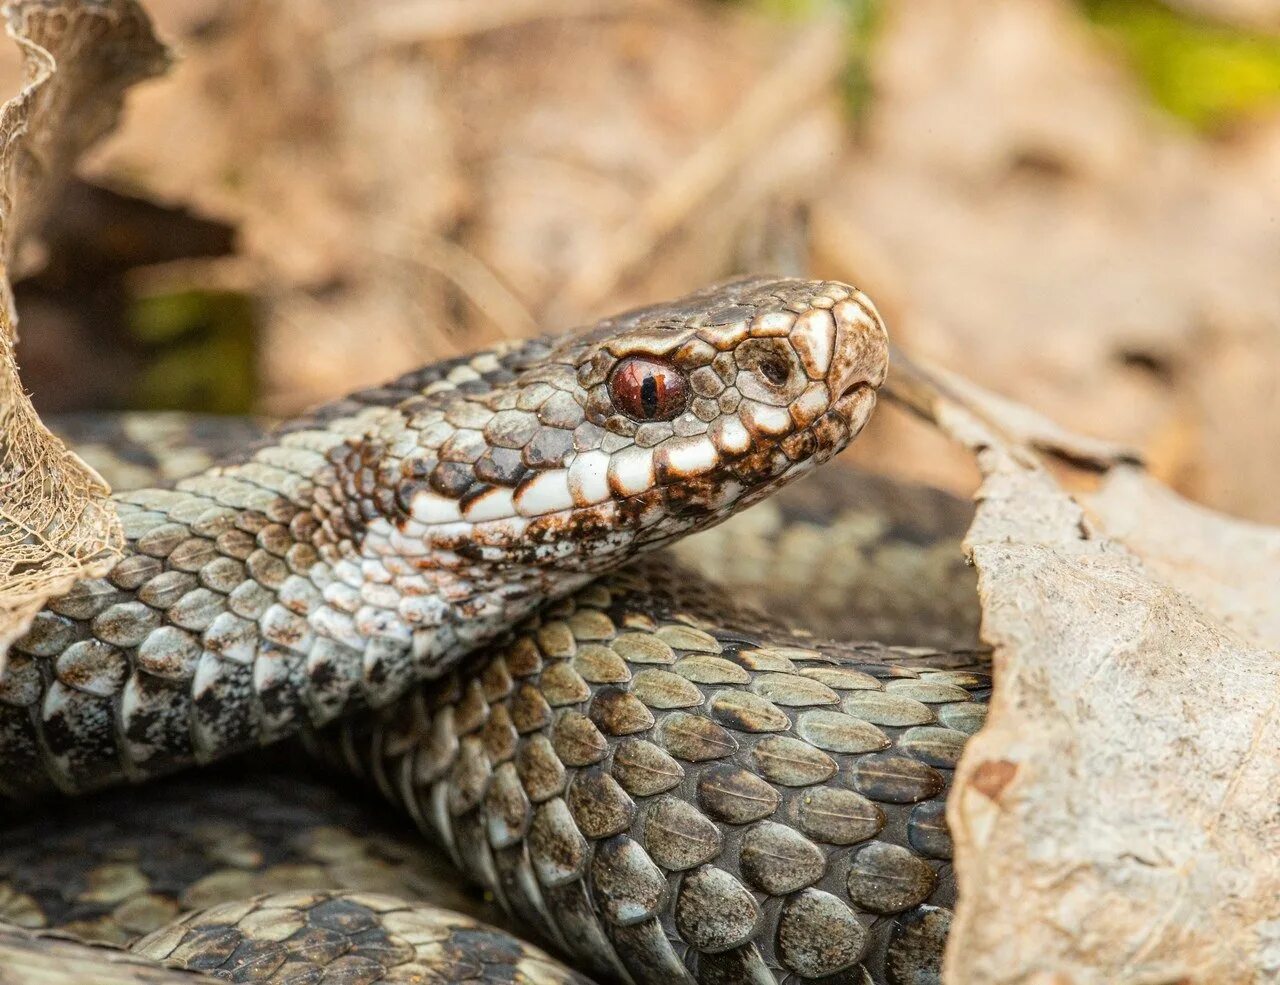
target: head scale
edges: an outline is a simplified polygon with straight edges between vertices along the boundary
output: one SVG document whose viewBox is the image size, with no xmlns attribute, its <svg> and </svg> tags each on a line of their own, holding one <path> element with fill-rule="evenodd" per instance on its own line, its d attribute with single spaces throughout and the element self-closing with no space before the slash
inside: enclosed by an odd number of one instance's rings
<svg viewBox="0 0 1280 985">
<path fill-rule="evenodd" d="M 621 314 L 580 332 L 517 344 L 428 369 L 412 377 L 415 394 L 392 408 L 372 408 L 352 443 L 329 452 L 335 473 L 317 490 L 314 511 L 323 534 L 321 550 L 339 580 L 379 599 L 365 623 L 381 634 L 408 634 L 422 667 L 439 667 L 552 597 L 561 596 L 629 557 L 720 521 L 836 454 L 866 424 L 887 369 L 887 338 L 883 324 L 865 295 L 839 282 L 750 279 L 702 291 L 677 301 Z"/>
<path fill-rule="evenodd" d="M 887 368 L 887 338 L 882 322 L 865 295 L 840 283 L 751 279 L 711 288 L 677 301 L 608 318 L 584 332 L 568 334 L 511 361 L 511 379 L 470 393 L 463 388 L 438 394 L 437 407 L 421 414 L 420 446 L 400 463 L 401 533 L 472 560 L 595 571 L 616 565 L 632 554 L 720 520 L 836 454 L 866 424 Z"/>
</svg>

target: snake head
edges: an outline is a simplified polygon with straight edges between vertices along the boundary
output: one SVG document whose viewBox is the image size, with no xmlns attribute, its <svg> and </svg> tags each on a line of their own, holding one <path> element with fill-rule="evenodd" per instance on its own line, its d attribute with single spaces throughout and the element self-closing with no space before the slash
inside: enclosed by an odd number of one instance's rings
<svg viewBox="0 0 1280 985">
<path fill-rule="evenodd" d="M 633 556 L 718 522 L 838 453 L 867 421 L 886 372 L 888 352 L 884 325 L 865 295 L 836 282 L 749 279 L 705 290 L 676 301 L 629 312 L 562 336 L 525 341 L 427 368 L 337 409 L 352 415 L 288 440 L 307 445 L 328 442 L 329 471 L 317 481 L 308 523 L 326 565 L 324 605 L 309 617 L 315 630 L 355 648 L 376 637 L 392 648 L 411 645 L 417 674 L 434 674 L 551 598 L 562 596 Z"/>
<path fill-rule="evenodd" d="M 465 386 L 444 394 L 421 420 L 422 448 L 404 460 L 399 479 L 400 541 L 419 541 L 475 562 L 546 566 L 595 572 L 616 565 L 630 555 L 717 522 L 836 454 L 866 424 L 889 360 L 885 327 L 869 300 L 855 289 L 836 282 L 747 279 L 701 291 L 680 300 L 624 313 L 581 331 L 519 349 L 503 364 L 508 377 L 468 393 Z"/>
</svg>

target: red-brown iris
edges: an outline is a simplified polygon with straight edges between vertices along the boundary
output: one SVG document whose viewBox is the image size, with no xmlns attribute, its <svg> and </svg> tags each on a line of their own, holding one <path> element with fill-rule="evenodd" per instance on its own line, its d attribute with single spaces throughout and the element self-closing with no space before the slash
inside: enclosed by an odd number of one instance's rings
<svg viewBox="0 0 1280 985">
<path fill-rule="evenodd" d="M 672 419 L 684 411 L 688 402 L 688 385 L 684 376 L 671 366 L 657 360 L 637 356 L 622 359 L 611 373 L 608 384 L 609 393 L 615 408 L 630 419 L 639 422 L 663 421 Z"/>
</svg>

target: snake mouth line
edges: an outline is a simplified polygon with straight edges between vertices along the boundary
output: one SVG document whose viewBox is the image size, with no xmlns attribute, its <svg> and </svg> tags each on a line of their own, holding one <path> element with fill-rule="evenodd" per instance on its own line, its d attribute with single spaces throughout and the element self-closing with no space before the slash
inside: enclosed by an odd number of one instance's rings
<svg viewBox="0 0 1280 985">
<path fill-rule="evenodd" d="M 861 379 L 852 383 L 839 393 L 837 399 L 843 399 L 851 396 L 860 391 L 874 393 L 876 389 L 869 380 Z"/>
<path fill-rule="evenodd" d="M 877 400 L 877 387 L 867 379 L 861 379 L 847 386 L 832 402 L 830 409 L 841 413 L 852 421 L 852 416 L 860 405 L 867 405 L 866 415 L 868 417 Z M 856 429 L 850 436 L 850 440 L 857 434 Z"/>
</svg>

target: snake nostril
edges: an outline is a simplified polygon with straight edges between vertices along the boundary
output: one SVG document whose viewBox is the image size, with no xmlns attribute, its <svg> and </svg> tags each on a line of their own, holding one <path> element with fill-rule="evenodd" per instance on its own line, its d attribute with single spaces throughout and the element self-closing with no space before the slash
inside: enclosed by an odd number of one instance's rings
<svg viewBox="0 0 1280 985">
<path fill-rule="evenodd" d="M 766 380 L 776 386 L 781 386 L 786 383 L 790 375 L 790 366 L 784 361 L 776 356 L 772 356 L 762 360 L 759 364 L 760 371 Z"/>
</svg>

